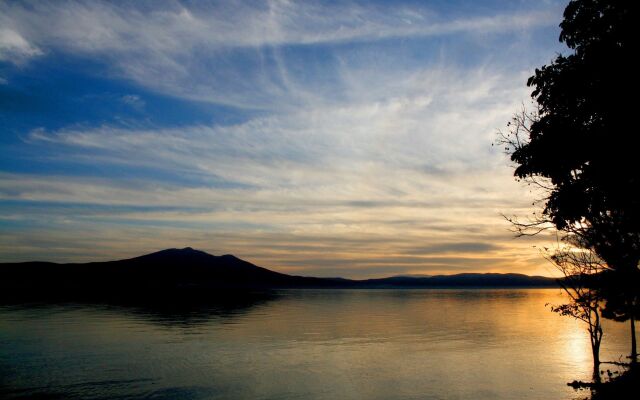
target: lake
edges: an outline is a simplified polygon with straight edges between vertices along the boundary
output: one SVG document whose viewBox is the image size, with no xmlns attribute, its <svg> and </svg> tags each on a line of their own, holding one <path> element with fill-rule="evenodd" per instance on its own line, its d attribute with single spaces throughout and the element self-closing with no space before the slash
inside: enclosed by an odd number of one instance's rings
<svg viewBox="0 0 640 400">
<path fill-rule="evenodd" d="M 426 289 L 418 290 L 283 290 L 204 304 L 180 303 L 111 305 L 62 303 L 58 304 L 0 305 L 0 397 L 59 399 L 387 399 L 574 399 L 578 394 L 565 384 L 575 379 L 590 380 L 591 359 L 588 335 L 580 322 L 551 313 L 545 303 L 561 303 L 565 299 L 559 289 Z M 606 321 L 602 360 L 618 360 L 629 351 L 628 325 Z"/>
</svg>

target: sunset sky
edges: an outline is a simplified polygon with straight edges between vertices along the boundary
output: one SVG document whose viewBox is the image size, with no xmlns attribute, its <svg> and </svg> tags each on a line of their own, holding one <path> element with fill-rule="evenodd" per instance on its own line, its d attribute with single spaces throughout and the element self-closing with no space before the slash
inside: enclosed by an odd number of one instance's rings
<svg viewBox="0 0 640 400">
<path fill-rule="evenodd" d="M 535 69 L 567 49 L 557 42 L 565 1 L 391 1 L 144 2 L 56 2 L 0 1 L 0 262 L 38 260 L 63 262 L 109 260 L 135 256 L 170 247 L 194 247 L 217 255 L 230 253 L 264 267 L 292 274 L 362 278 L 394 275 L 493 271 L 551 275 L 555 273 L 534 247 L 545 242 L 540 238 L 514 239 L 502 214 L 531 214 L 534 195 L 512 178 L 513 169 L 500 148 L 491 145 L 516 110 L 531 103 L 526 81 Z"/>
</svg>

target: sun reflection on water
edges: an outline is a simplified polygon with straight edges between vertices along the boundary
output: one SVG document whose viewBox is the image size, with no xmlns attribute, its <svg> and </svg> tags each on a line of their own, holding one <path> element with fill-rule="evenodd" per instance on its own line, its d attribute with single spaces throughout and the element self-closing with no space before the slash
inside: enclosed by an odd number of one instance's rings
<svg viewBox="0 0 640 400">
<path fill-rule="evenodd" d="M 249 301 L 230 304 L 179 308 L 64 306 L 25 309 L 0 307 L 0 341 L 8 345 L 0 347 L 0 371 L 13 371 L 5 381 L 15 389 L 32 391 L 44 385 L 64 397 L 157 397 L 169 393 L 191 398 L 305 398 L 312 399 L 357 398 L 387 399 L 428 398 L 492 399 L 573 399 L 576 395 L 566 382 L 589 379 L 592 366 L 588 335 L 582 322 L 551 313 L 545 303 L 559 304 L 564 301 L 561 291 L 550 289 L 502 290 L 372 290 L 284 291 Z M 613 360 L 627 352 L 628 331 L 621 324 L 608 324 L 603 342 L 602 359 Z M 112 382 L 107 389 L 96 382 Z"/>
</svg>

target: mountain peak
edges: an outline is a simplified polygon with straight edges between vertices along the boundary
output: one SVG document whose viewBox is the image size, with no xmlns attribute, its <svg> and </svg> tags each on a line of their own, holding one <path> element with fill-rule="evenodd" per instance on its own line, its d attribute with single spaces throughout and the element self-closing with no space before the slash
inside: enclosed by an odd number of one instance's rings
<svg viewBox="0 0 640 400">
<path fill-rule="evenodd" d="M 183 252 L 181 253 L 196 252 L 200 252 L 200 250 L 195 249 L 191 247 L 186 247 L 182 248 L 169 248 L 159 251 Z"/>
<path fill-rule="evenodd" d="M 144 255 L 136 258 L 137 259 L 154 259 L 167 260 L 171 259 L 175 260 L 177 258 L 184 259 L 203 258 L 216 257 L 203 251 L 194 249 L 190 247 L 186 247 L 184 248 L 171 248 L 162 250 Z"/>
<path fill-rule="evenodd" d="M 558 284 L 554 278 L 534 277 L 519 274 L 479 273 L 466 273 L 454 275 L 420 276 L 398 276 L 387 278 L 356 280 L 337 278 L 319 278 L 288 275 L 263 268 L 229 254 L 217 256 L 189 247 L 167 249 L 125 260 L 79 264 L 52 264 L 34 263 L 0 264 L 3 277 L 0 281 L 0 292 L 7 287 L 20 291 L 24 288 L 32 288 L 34 292 L 49 290 L 54 293 L 62 287 L 88 293 L 95 290 L 102 290 L 106 293 L 115 289 L 141 293 L 147 290 L 186 288 L 190 290 L 218 288 L 281 288 L 285 287 L 331 288 L 399 288 L 492 287 L 554 287 Z"/>
<path fill-rule="evenodd" d="M 187 254 L 205 254 L 209 255 L 209 254 L 203 251 L 195 249 L 191 247 L 184 247 L 186 248 L 178 249 L 171 249 L 178 253 Z"/>
</svg>

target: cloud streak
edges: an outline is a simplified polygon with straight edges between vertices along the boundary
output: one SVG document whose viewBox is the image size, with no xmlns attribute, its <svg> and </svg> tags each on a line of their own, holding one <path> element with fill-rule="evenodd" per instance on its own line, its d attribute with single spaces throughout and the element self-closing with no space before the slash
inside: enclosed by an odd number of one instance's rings
<svg viewBox="0 0 640 400">
<path fill-rule="evenodd" d="M 43 53 L 39 48 L 31 44 L 17 32 L 13 30 L 5 28 L 0 28 L 0 61 L 5 61 L 14 63 L 19 65 L 34 57 L 42 55 Z"/>
<path fill-rule="evenodd" d="M 0 2 L 0 61 L 13 65 L 9 73 L 64 59 L 83 77 L 106 73 L 109 81 L 130 87 L 88 94 L 91 101 L 107 99 L 130 111 L 129 119 L 79 120 L 73 124 L 41 124 L 19 132 L 15 146 L 20 157 L 43 165 L 42 169 L 0 171 L 0 258 L 14 260 L 37 257 L 79 261 L 129 256 L 165 247 L 194 246 L 216 253 L 232 253 L 273 269 L 306 275 L 363 277 L 410 273 L 443 273 L 454 271 L 518 271 L 544 274 L 546 270 L 531 254 L 532 241 L 514 243 L 500 214 L 527 210 L 529 194 L 512 180 L 503 155 L 491 146 L 496 132 L 528 95 L 524 83 L 532 67 L 552 54 L 548 46 L 540 53 L 533 38 L 558 22 L 557 4 L 486 13 L 464 13 L 409 4 L 272 2 L 258 3 L 168 3 L 68 1 L 64 2 Z M 203 107 L 223 104 L 242 117 L 230 124 L 215 114 L 206 122 L 159 125 L 151 121 L 147 111 L 154 108 L 154 93 L 166 94 L 175 104 Z M 4 84 L 11 87 L 13 80 L 9 75 Z"/>
<path fill-rule="evenodd" d="M 177 2 L 156 3 L 151 10 L 144 2 L 120 3 L 80 1 L 52 2 L 35 1 L 2 3 L 8 25 L 19 26 L 32 41 L 44 44 L 61 46 L 77 52 L 126 52 L 143 49 L 162 54 L 186 53 L 195 47 L 204 46 L 215 48 L 251 47 L 317 44 L 362 41 L 377 41 L 387 38 L 446 35 L 459 33 L 482 34 L 530 29 L 534 27 L 557 25 L 556 8 L 513 13 L 459 17 L 447 19 L 428 8 L 413 5 L 413 8 L 396 4 L 363 5 L 356 3 L 334 3 L 330 4 L 281 1 L 277 0 L 260 3 L 248 2 L 214 5 L 210 2 L 192 2 L 188 4 Z"/>
<path fill-rule="evenodd" d="M 297 104 L 305 97 L 290 90 L 287 73 L 279 68 L 278 58 L 286 57 L 283 50 L 292 46 L 333 46 L 338 49 L 341 44 L 372 43 L 395 39 L 423 38 L 463 34 L 472 39 L 484 35 L 526 31 L 530 29 L 556 26 L 557 7 L 488 15 L 446 17 L 428 8 L 395 4 L 364 5 L 357 3 L 331 4 L 281 1 L 224 3 L 219 5 L 203 2 L 185 4 L 177 2 L 156 3 L 151 10 L 146 2 L 118 3 L 84 1 L 52 2 L 7 2 L 0 4 L 3 25 L 8 27 L 5 41 L 26 59 L 41 54 L 40 48 L 103 60 L 114 75 L 130 79 L 151 89 L 181 97 L 251 108 L 270 109 Z M 324 58 L 325 67 L 333 68 L 335 54 Z"/>
</svg>

